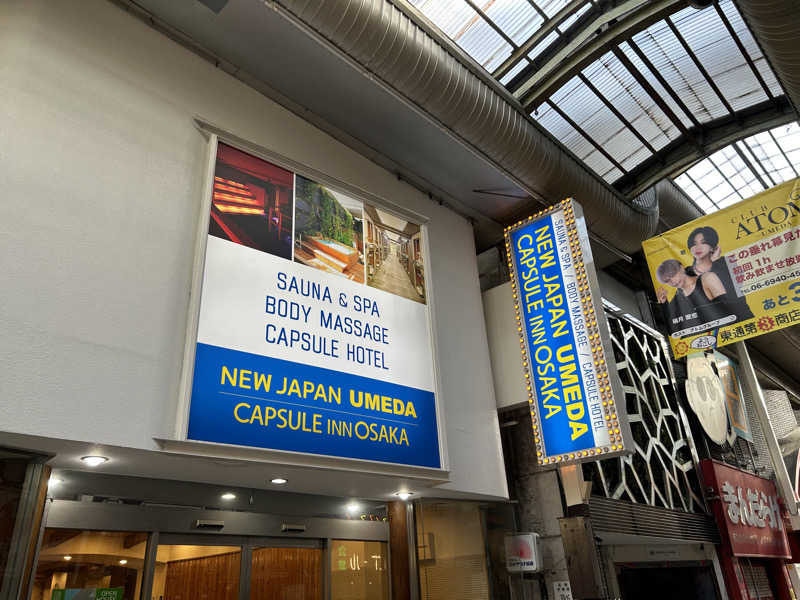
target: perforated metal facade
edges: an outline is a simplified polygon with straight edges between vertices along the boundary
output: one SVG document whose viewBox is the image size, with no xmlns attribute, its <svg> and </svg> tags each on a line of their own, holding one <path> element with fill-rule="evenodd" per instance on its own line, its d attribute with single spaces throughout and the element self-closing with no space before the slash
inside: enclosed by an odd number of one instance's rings
<svg viewBox="0 0 800 600">
<path fill-rule="evenodd" d="M 584 477 L 592 482 L 594 495 L 688 512 L 705 512 L 695 464 L 696 454 L 693 450 L 686 419 L 679 404 L 670 357 L 664 338 L 659 333 L 631 317 L 620 312 L 606 309 L 611 332 L 618 372 L 622 381 L 634 443 L 634 455 L 584 464 Z"/>
</svg>

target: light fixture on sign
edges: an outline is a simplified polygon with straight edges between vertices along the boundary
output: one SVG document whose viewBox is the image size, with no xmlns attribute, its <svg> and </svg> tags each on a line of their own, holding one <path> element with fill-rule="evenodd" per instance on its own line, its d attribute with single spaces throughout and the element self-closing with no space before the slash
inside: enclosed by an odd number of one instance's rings
<svg viewBox="0 0 800 600">
<path fill-rule="evenodd" d="M 398 491 L 395 495 L 401 499 L 399 500 L 406 501 L 412 494 L 413 496 L 413 492 L 403 491 L 399 492 Z"/>
<path fill-rule="evenodd" d="M 120 561 L 119 559 L 119 564 L 122 565 L 128 564 L 126 563 L 129 562 L 125 559 L 121 559 Z"/>
<path fill-rule="evenodd" d="M 361 508 L 360 504 L 353 502 L 350 503 L 345 506 L 347 507 L 345 507 L 348 513 L 353 513 L 358 512 Z"/>
<path fill-rule="evenodd" d="M 221 495 L 222 500 L 234 500 L 236 497 L 236 495 L 230 492 L 226 492 Z"/>
<path fill-rule="evenodd" d="M 271 479 L 271 483 L 277 485 L 283 485 L 287 483 L 288 481 L 287 479 L 280 477 L 275 478 Z"/>
<path fill-rule="evenodd" d="M 81 458 L 81 461 L 88 466 L 93 468 L 105 463 L 109 460 L 107 457 L 96 455 L 89 455 Z"/>
</svg>

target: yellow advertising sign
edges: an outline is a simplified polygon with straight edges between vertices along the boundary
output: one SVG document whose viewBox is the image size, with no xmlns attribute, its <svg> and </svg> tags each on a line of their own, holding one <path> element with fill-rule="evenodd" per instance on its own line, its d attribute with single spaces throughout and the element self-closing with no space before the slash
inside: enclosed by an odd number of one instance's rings
<svg viewBox="0 0 800 600">
<path fill-rule="evenodd" d="M 800 178 L 782 184 L 746 200 L 645 241 L 643 246 L 657 298 L 665 313 L 674 357 L 679 358 L 698 350 L 722 346 L 800 323 Z"/>
</svg>

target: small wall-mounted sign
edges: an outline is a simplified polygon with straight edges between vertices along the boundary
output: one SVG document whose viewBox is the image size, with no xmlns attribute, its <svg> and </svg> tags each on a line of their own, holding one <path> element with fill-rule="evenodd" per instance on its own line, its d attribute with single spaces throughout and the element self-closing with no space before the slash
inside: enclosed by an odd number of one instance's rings
<svg viewBox="0 0 800 600">
<path fill-rule="evenodd" d="M 509 573 L 513 573 L 536 572 L 541 570 L 541 560 L 539 548 L 539 536 L 535 533 L 516 533 L 512 534 L 506 534 L 505 541 L 506 568 Z"/>
</svg>

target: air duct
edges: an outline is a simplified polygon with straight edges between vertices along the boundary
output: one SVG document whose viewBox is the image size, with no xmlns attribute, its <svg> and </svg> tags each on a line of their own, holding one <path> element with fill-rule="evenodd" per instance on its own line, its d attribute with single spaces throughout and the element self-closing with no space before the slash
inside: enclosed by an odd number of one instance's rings
<svg viewBox="0 0 800 600">
<path fill-rule="evenodd" d="M 796 112 L 800 111 L 800 46 L 797 40 L 798 6 L 797 0 L 736 0 L 739 9 L 769 61 L 773 70 L 785 91 Z"/>
<path fill-rule="evenodd" d="M 552 202 L 571 195 L 581 202 L 590 228 L 596 235 L 624 252 L 638 252 L 641 242 L 657 232 L 659 221 L 659 203 L 665 190 L 668 203 L 681 195 L 679 190 L 656 186 L 629 201 L 576 159 L 531 119 L 504 89 L 487 75 L 482 77 L 456 57 L 399 8 L 387 0 L 352 0 L 345 2 L 318 0 L 276 0 L 291 16 L 311 29 L 428 115 L 432 119 L 517 182 L 534 196 Z M 684 222 L 700 215 L 684 195 L 670 210 L 671 220 Z"/>
</svg>

